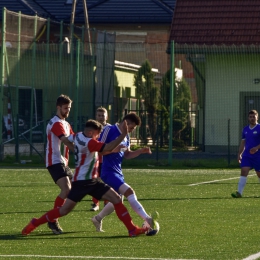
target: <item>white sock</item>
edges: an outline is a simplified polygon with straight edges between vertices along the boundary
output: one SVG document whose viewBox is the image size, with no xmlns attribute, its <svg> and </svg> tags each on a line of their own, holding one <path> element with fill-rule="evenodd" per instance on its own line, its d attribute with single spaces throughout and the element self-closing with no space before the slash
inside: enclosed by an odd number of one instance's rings
<svg viewBox="0 0 260 260">
<path fill-rule="evenodd" d="M 135 194 L 131 194 L 131 195 L 127 197 L 128 200 L 130 204 L 133 209 L 141 218 L 145 220 L 150 217 L 146 212 L 141 204 L 139 203 Z"/>
<path fill-rule="evenodd" d="M 104 218 L 110 214 L 114 211 L 114 207 L 112 203 L 110 202 L 108 203 L 107 203 L 105 207 L 101 210 L 97 216 L 96 214 L 96 218 L 99 222 L 100 221 Z"/>
<path fill-rule="evenodd" d="M 238 191 L 242 196 L 243 191 L 247 181 L 247 177 L 243 176 L 240 176 L 239 182 L 238 185 Z"/>
</svg>

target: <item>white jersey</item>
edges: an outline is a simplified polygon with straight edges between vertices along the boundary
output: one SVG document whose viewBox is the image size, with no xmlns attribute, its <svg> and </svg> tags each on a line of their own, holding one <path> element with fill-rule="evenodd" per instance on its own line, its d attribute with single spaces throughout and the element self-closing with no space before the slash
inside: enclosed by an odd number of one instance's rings
<svg viewBox="0 0 260 260">
<path fill-rule="evenodd" d="M 72 142 L 74 142 L 75 152 L 75 171 L 73 176 L 72 181 L 86 180 L 96 178 L 98 177 L 98 168 L 99 164 L 98 157 L 98 153 L 96 152 L 101 152 L 106 144 L 103 143 L 93 139 L 86 136 L 85 136 L 83 132 L 80 132 L 75 135 L 73 135 L 69 136 L 68 140 Z"/>
<path fill-rule="evenodd" d="M 60 119 L 56 114 L 49 122 L 46 128 L 47 139 L 46 156 L 46 167 L 48 167 L 54 164 L 62 163 L 66 165 L 67 167 L 68 163 L 69 155 L 69 150 L 67 146 L 63 144 L 61 140 L 59 139 L 63 136 L 67 136 L 66 137 L 73 133 L 72 129 L 69 123 L 62 119 Z"/>
</svg>

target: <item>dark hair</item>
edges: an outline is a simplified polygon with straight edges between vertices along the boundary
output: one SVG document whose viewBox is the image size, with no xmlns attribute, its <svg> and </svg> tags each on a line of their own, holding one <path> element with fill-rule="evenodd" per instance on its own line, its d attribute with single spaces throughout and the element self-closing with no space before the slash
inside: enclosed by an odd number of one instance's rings
<svg viewBox="0 0 260 260">
<path fill-rule="evenodd" d="M 70 104 L 73 102 L 69 97 L 69 96 L 62 94 L 57 98 L 56 105 L 56 106 L 60 106 Z"/>
<path fill-rule="evenodd" d="M 85 125 L 85 129 L 86 128 L 94 130 L 99 130 L 99 132 L 101 132 L 103 128 L 102 123 L 101 125 L 98 121 L 90 119 L 90 120 L 87 121 Z"/>
<path fill-rule="evenodd" d="M 125 116 L 124 116 L 123 120 L 128 120 L 135 123 L 138 127 L 139 126 L 141 125 L 141 120 L 139 116 L 134 113 L 130 113 L 128 114 Z"/>
<path fill-rule="evenodd" d="M 255 110 L 250 110 L 248 114 L 249 115 L 253 114 L 258 116 L 258 112 Z"/>
</svg>

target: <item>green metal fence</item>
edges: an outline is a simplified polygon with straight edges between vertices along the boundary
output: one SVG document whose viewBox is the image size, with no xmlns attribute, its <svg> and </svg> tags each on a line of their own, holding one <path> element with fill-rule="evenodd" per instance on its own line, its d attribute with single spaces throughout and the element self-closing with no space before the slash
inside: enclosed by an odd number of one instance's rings
<svg viewBox="0 0 260 260">
<path fill-rule="evenodd" d="M 143 145 L 148 144 L 158 148 L 169 148 L 169 161 L 173 149 L 196 149 L 211 153 L 236 154 L 242 128 L 247 122 L 247 114 L 250 109 L 260 110 L 259 74 L 260 50 L 258 46 L 212 46 L 180 45 L 172 43 L 169 49 L 168 42 L 150 43 L 120 37 L 114 32 L 99 31 L 94 29 L 87 30 L 82 26 L 73 26 L 34 16 L 28 16 L 3 9 L 0 70 L 1 74 L 0 102 L 1 159 L 8 154 L 17 156 L 36 154 L 43 158 L 46 139 L 45 129 L 48 121 L 56 112 L 55 101 L 60 94 L 69 95 L 73 101 L 70 117 L 68 119 L 75 131 L 82 130 L 87 119 L 95 117 L 95 108 L 102 106 L 108 109 L 110 124 L 121 120 L 127 110 L 140 114 L 143 123 L 137 132 L 132 134 L 132 144 Z"/>
</svg>

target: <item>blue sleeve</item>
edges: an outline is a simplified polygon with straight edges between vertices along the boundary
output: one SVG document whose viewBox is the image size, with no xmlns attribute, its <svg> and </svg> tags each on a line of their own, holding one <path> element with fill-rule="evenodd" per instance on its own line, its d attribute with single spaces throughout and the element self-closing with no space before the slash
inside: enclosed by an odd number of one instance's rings
<svg viewBox="0 0 260 260">
<path fill-rule="evenodd" d="M 242 136 L 241 134 L 242 140 L 246 139 L 245 134 L 245 127 L 242 131 Z"/>
<path fill-rule="evenodd" d="M 106 127 L 101 133 L 99 139 L 98 139 L 99 141 L 104 143 L 108 143 L 110 142 L 109 139 L 110 127 Z"/>
</svg>

